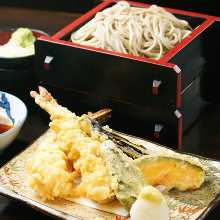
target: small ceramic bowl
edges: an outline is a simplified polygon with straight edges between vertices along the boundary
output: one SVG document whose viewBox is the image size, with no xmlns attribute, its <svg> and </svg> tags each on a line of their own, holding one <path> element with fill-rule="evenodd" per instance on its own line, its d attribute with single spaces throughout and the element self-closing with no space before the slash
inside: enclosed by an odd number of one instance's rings
<svg viewBox="0 0 220 220">
<path fill-rule="evenodd" d="M 14 58 L 10 58 L 0 57 L 0 90 L 13 94 L 14 94 L 27 104 L 31 107 L 32 101 L 29 95 L 29 91 L 36 87 L 37 81 L 36 81 L 33 73 L 34 71 L 34 61 L 35 55 L 31 55 L 27 56 Z M 11 36 L 11 34 L 18 28 L 14 28 L 10 29 L 0 29 L 0 45 L 2 45 L 8 42 Z M 44 32 L 39 30 L 31 29 L 36 38 L 40 36 L 47 36 L 49 35 Z"/>
<path fill-rule="evenodd" d="M 29 55 L 29 56 L 10 58 L 0 57 L 0 68 L 1 70 L 6 69 L 24 69 L 28 68 L 33 65 L 33 61 L 34 55 Z M 0 45 L 3 45 L 8 42 L 11 37 L 12 33 L 18 29 L 16 28 L 10 28 L 12 29 L 8 29 L 0 30 Z M 37 38 L 43 35 L 43 36 L 47 36 L 49 35 L 44 32 L 39 30 L 33 29 L 31 29 L 35 37 Z"/>
<path fill-rule="evenodd" d="M 11 115 L 14 120 L 14 124 L 12 128 L 5 132 L 0 134 L 0 151 L 2 150 L 12 143 L 15 138 L 16 138 L 26 119 L 27 115 L 27 109 L 25 105 L 20 99 L 15 96 L 8 93 L 2 92 L 0 90 L 0 98 L 4 93 L 7 99 L 10 104 L 10 111 Z"/>
</svg>

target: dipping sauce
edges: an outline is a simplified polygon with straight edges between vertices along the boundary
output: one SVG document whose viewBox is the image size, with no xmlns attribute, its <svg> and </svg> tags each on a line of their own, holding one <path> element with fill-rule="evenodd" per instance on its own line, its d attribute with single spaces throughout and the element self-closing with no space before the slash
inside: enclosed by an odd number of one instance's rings
<svg viewBox="0 0 220 220">
<path fill-rule="evenodd" d="M 5 94 L 6 93 L 0 93 L 0 134 L 5 132 L 12 128 L 14 123 L 13 124 L 14 119 L 11 116 L 10 108 L 10 104 Z"/>
<path fill-rule="evenodd" d="M 4 124 L 0 124 L 0 134 L 5 132 L 12 128 L 14 126 Z"/>
</svg>

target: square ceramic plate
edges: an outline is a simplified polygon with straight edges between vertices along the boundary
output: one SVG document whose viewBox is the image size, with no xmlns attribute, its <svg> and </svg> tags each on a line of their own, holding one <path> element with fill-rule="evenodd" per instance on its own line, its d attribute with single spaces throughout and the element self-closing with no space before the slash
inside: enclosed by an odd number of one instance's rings
<svg viewBox="0 0 220 220">
<path fill-rule="evenodd" d="M 26 162 L 38 148 L 40 142 L 44 141 L 49 133 L 49 130 L 24 151 L 13 159 L 0 169 L 0 194 L 19 200 L 45 213 L 62 219 L 75 220 L 81 219 L 82 220 L 124 220 L 129 218 L 124 217 L 113 214 L 95 209 L 66 200 L 56 200 L 52 202 L 47 202 L 40 200 L 28 185 L 27 176 L 25 169 Z M 167 199 L 171 214 L 171 220 L 199 220 L 204 219 L 211 209 L 212 209 L 217 205 L 220 200 L 220 162 L 196 156 L 186 155 L 188 157 L 195 157 L 199 159 L 204 166 L 206 170 L 207 177 L 205 182 L 200 189 L 188 192 L 179 192 L 174 190 L 170 192 L 166 199 Z M 149 154 L 166 153 L 175 154 L 175 152 L 162 146 L 150 142 L 146 140 L 116 132 L 119 135 L 127 139 L 131 142 L 142 145 L 148 150 Z"/>
</svg>

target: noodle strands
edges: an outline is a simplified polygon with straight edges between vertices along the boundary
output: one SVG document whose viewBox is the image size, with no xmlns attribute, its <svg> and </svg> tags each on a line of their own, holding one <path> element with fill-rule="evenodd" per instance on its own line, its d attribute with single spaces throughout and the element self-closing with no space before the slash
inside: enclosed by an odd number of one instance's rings
<svg viewBox="0 0 220 220">
<path fill-rule="evenodd" d="M 71 35 L 72 42 L 104 49 L 130 54 L 137 56 L 152 58 L 158 60 L 169 50 L 179 43 L 187 36 L 191 33 L 191 28 L 187 21 L 176 18 L 175 16 L 164 9 L 155 5 L 153 5 L 148 8 L 131 7 L 127 1 L 120 1 L 115 5 L 100 12 L 90 21 Z"/>
</svg>

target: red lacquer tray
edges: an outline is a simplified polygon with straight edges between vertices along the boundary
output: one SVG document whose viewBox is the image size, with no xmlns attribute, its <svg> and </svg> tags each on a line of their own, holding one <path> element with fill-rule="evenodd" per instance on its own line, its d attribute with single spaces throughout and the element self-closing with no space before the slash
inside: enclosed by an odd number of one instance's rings
<svg viewBox="0 0 220 220">
<path fill-rule="evenodd" d="M 190 101 L 190 96 L 194 96 L 194 100 L 198 100 L 202 97 L 198 90 L 198 86 L 193 89 L 191 87 L 196 78 L 201 78 L 210 71 L 210 66 L 216 65 L 209 61 L 217 54 L 217 49 L 214 45 L 210 54 L 207 44 L 212 45 L 212 37 L 220 23 L 218 17 L 174 9 L 168 8 L 165 9 L 183 19 L 188 20 L 194 30 L 185 39 L 169 51 L 159 60 L 154 60 L 149 58 L 145 58 L 108 50 L 81 45 L 71 42 L 70 37 L 71 33 L 76 30 L 95 16 L 96 13 L 118 2 L 118 0 L 108 0 L 103 2 L 90 11 L 68 25 L 51 37 L 41 37 L 36 44 L 36 66 L 37 78 L 44 84 L 49 85 L 72 92 L 80 93 L 86 96 L 95 96 L 102 100 L 109 107 L 113 108 L 113 112 L 120 114 L 121 109 L 126 109 L 123 113 L 127 118 L 142 121 L 143 125 L 150 127 L 151 131 L 145 133 L 147 138 L 152 139 L 158 138 L 158 142 L 164 144 L 168 143 L 163 139 L 159 140 L 162 135 L 158 135 L 158 125 L 162 125 L 165 136 L 172 137 L 176 146 L 181 146 L 183 133 L 195 120 L 203 106 L 202 102 L 194 103 L 198 105 L 194 108 Z M 149 4 L 128 1 L 132 6 L 141 7 L 149 7 Z M 96 107 L 97 109 L 101 107 L 97 100 Z M 161 82 L 158 87 L 157 81 Z"/>
</svg>

